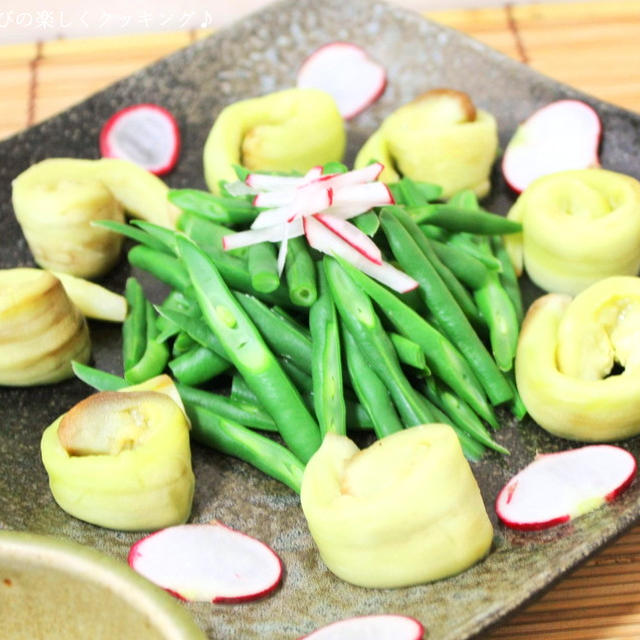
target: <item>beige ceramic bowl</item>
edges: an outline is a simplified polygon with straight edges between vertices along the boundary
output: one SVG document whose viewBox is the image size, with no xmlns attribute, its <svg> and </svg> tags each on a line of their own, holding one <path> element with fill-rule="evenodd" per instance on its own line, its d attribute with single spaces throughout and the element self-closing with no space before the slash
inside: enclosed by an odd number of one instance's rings
<svg viewBox="0 0 640 640">
<path fill-rule="evenodd" d="M 206 636 L 195 624 L 185 609 L 171 596 L 134 572 L 127 565 L 96 550 L 60 538 L 0 530 L 0 634 L 3 640 L 82 640 L 205 640 Z"/>
</svg>

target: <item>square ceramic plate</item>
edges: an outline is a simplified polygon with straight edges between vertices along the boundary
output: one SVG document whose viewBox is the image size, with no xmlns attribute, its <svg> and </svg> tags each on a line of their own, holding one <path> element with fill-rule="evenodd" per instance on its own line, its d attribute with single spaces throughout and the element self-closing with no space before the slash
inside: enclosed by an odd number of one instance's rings
<svg viewBox="0 0 640 640">
<path fill-rule="evenodd" d="M 579 97 L 594 105 L 603 121 L 602 165 L 640 177 L 640 117 L 579 94 L 459 34 L 404 11 L 370 0 L 290 0 L 273 6 L 122 81 L 73 108 L 0 144 L 0 268 L 33 264 L 10 205 L 10 180 L 32 163 L 51 156 L 97 157 L 99 127 L 115 110 L 135 102 L 158 102 L 171 110 L 179 120 L 184 142 L 180 162 L 168 181 L 174 187 L 204 187 L 201 162 L 203 142 L 217 113 L 230 102 L 294 85 L 297 66 L 314 49 L 328 41 L 345 40 L 359 44 L 387 68 L 390 83 L 380 101 L 348 124 L 348 162 L 368 135 L 391 110 L 431 87 L 454 87 L 468 92 L 479 106 L 497 115 L 503 146 L 519 122 L 541 105 L 558 98 Z M 629 526 L 640 516 L 640 484 L 636 482 L 619 500 L 573 522 L 542 533 L 513 533 L 496 524 L 492 506 L 499 488 L 515 472 L 531 460 L 537 450 L 549 451 L 567 447 L 567 443 L 547 437 L 533 423 L 515 424 L 504 415 L 504 426 L 497 438 L 513 452 L 509 457 L 489 456 L 474 468 L 487 505 L 496 525 L 494 546 L 489 558 L 461 575 L 429 585 L 395 590 L 364 590 L 339 581 L 324 568 L 308 533 L 296 494 L 240 462 L 194 447 L 194 463 L 197 485 L 192 521 L 203 522 L 215 518 L 266 541 L 282 556 L 287 571 L 282 588 L 267 599 L 242 605 L 186 605 L 211 638 L 292 639 L 338 618 L 388 611 L 415 616 L 427 626 L 430 637 L 442 640 L 471 637 L 526 601 Z M 99 548 L 123 560 L 137 536 L 97 528 L 68 517 L 52 500 L 39 456 L 39 438 L 44 427 L 89 392 L 78 380 L 58 385 L 27 389 L 0 388 L 0 527 L 62 535 Z M 120 372 L 119 329 L 106 324 L 91 324 L 96 366 Z M 504 213 L 514 199 L 497 173 L 487 207 Z M 129 270 L 124 261 L 106 280 L 107 285 L 121 291 Z M 636 438 L 623 445 L 638 455 L 640 442 Z M 529 286 L 529 299 L 537 293 Z"/>
</svg>

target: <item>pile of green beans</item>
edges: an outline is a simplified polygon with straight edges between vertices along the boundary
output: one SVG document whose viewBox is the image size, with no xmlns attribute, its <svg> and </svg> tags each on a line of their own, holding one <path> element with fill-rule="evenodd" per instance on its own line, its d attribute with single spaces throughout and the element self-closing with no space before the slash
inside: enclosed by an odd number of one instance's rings
<svg viewBox="0 0 640 640">
<path fill-rule="evenodd" d="M 125 293 L 129 308 L 123 327 L 123 378 L 75 364 L 76 376 L 98 389 L 113 389 L 143 381 L 168 370 L 175 379 L 197 441 L 244 460 L 299 492 L 303 468 L 326 434 L 367 430 L 378 439 L 410 426 L 432 422 L 448 422 L 457 431 L 465 456 L 477 461 L 488 448 L 501 454 L 508 453 L 491 435 L 499 426 L 494 407 L 507 404 L 518 418 L 525 414 L 511 374 L 520 321 L 523 314 L 517 279 L 506 254 L 500 234 L 520 230 L 513 223 L 481 209 L 473 193 L 463 192 L 441 203 L 439 186 L 403 179 L 390 187 L 397 204 L 360 215 L 353 222 L 382 248 L 387 261 L 395 261 L 420 284 L 416 291 L 397 295 L 341 259 L 323 256 L 309 249 L 303 237 L 290 239 L 283 275 L 278 274 L 275 246 L 265 243 L 227 253 L 222 249 L 222 236 L 247 226 L 259 212 L 248 197 L 218 196 L 192 189 L 169 191 L 169 200 L 183 210 L 175 232 L 146 222 L 100 224 L 138 243 L 128 253 L 130 263 L 154 276 L 172 289 L 161 304 L 151 305 L 137 279 L 128 278 Z M 331 171 L 347 171 L 343 164 L 330 167 Z"/>
</svg>

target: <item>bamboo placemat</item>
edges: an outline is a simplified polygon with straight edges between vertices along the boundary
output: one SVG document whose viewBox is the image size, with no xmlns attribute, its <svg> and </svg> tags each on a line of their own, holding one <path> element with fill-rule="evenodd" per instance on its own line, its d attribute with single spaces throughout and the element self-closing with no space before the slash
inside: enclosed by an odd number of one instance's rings
<svg viewBox="0 0 640 640">
<path fill-rule="evenodd" d="M 492 8 L 431 12 L 426 14 L 432 19 L 465 32 L 492 47 L 546 74 L 600 98 L 634 111 L 640 111 L 640 0 L 605 1 L 561 4 L 538 4 Z M 0 138 L 16 132 L 64 109 L 114 81 L 208 34 L 205 30 L 172 33 L 132 35 L 84 40 L 59 40 L 0 47 Z M 639 524 L 616 542 L 593 557 L 554 587 L 543 597 L 481 637 L 485 640 L 511 639 L 528 640 L 591 640 L 640 639 L 640 528 Z"/>
</svg>

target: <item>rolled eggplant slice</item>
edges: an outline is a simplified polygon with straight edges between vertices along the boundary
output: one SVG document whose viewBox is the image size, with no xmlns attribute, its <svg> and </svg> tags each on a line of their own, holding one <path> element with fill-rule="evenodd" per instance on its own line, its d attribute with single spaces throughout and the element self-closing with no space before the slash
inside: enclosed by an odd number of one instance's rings
<svg viewBox="0 0 640 640">
<path fill-rule="evenodd" d="M 58 382 L 73 375 L 70 361 L 75 360 L 84 363 L 88 361 L 91 348 L 89 334 L 85 319 L 69 298 L 59 280 L 53 274 L 37 269 L 17 268 L 0 270 L 0 385 L 15 386 L 26 386 Z"/>
<path fill-rule="evenodd" d="M 547 294 L 534 302 L 524 320 L 518 346 L 515 365 L 517 387 L 524 403 L 531 416 L 542 428 L 559 437 L 578 441 L 607 442 L 628 438 L 640 434 L 640 346 L 637 339 L 640 328 L 640 277 L 618 276 L 602 279 L 573 298 L 565 294 Z"/>
<path fill-rule="evenodd" d="M 508 214 L 508 218 L 522 222 L 523 232 L 504 237 L 517 273 L 525 269 L 533 282 L 546 291 L 574 295 L 600 279 L 616 275 L 636 275 L 640 268 L 640 182 L 631 176 L 602 169 L 585 169 L 560 172 L 537 179 L 522 193 Z"/>
<path fill-rule="evenodd" d="M 311 534 L 327 567 L 342 580 L 361 586 L 375 588 L 401 587 L 433 581 L 462 571 L 481 559 L 490 549 L 493 532 L 479 489 L 453 428 L 442 424 L 429 424 L 410 428 L 390 435 L 361 451 L 349 438 L 328 433 L 321 447 L 307 464 L 302 481 L 301 503 Z"/>
<path fill-rule="evenodd" d="M 217 117 L 205 143 L 203 158 L 205 177 L 209 189 L 215 193 L 219 193 L 219 182 L 237 180 L 233 165 L 241 165 L 252 171 L 297 172 L 304 173 L 313 166 L 341 160 L 346 146 L 346 136 L 344 123 L 333 98 L 325 92 L 315 89 L 289 89 L 255 98 L 240 101 L 227 106 Z"/>
<path fill-rule="evenodd" d="M 13 182 L 12 200 L 15 214 L 37 263 L 44 268 L 81 277 L 92 278 L 106 273 L 119 258 L 122 244 L 122 235 L 91 225 L 91 221 L 102 220 L 124 221 L 124 212 L 166 227 L 174 228 L 178 211 L 167 199 L 168 188 L 159 178 L 130 162 L 116 159 L 89 160 L 69 158 L 51 158 L 35 164 L 15 178 Z"/>
<path fill-rule="evenodd" d="M 365 143 L 356 157 L 355 168 L 363 167 L 374 159 L 386 165 L 379 179 L 385 182 L 395 182 L 403 176 L 416 180 L 440 184 L 443 189 L 442 196 L 446 198 L 463 189 L 471 189 L 480 197 L 486 195 L 490 188 L 489 174 L 497 153 L 498 145 L 497 122 L 490 113 L 476 108 L 467 94 L 449 89 L 436 89 L 427 92 L 398 109 L 385 119 L 380 127 Z"/>
<path fill-rule="evenodd" d="M 152 530 L 185 522 L 190 515 L 195 481 L 191 466 L 188 422 L 182 409 L 166 394 L 153 391 L 128 390 L 128 393 L 114 392 L 97 393 L 83 400 L 46 429 L 41 439 L 41 452 L 53 496 L 59 506 L 73 516 L 96 525 L 121 530 Z"/>
</svg>

